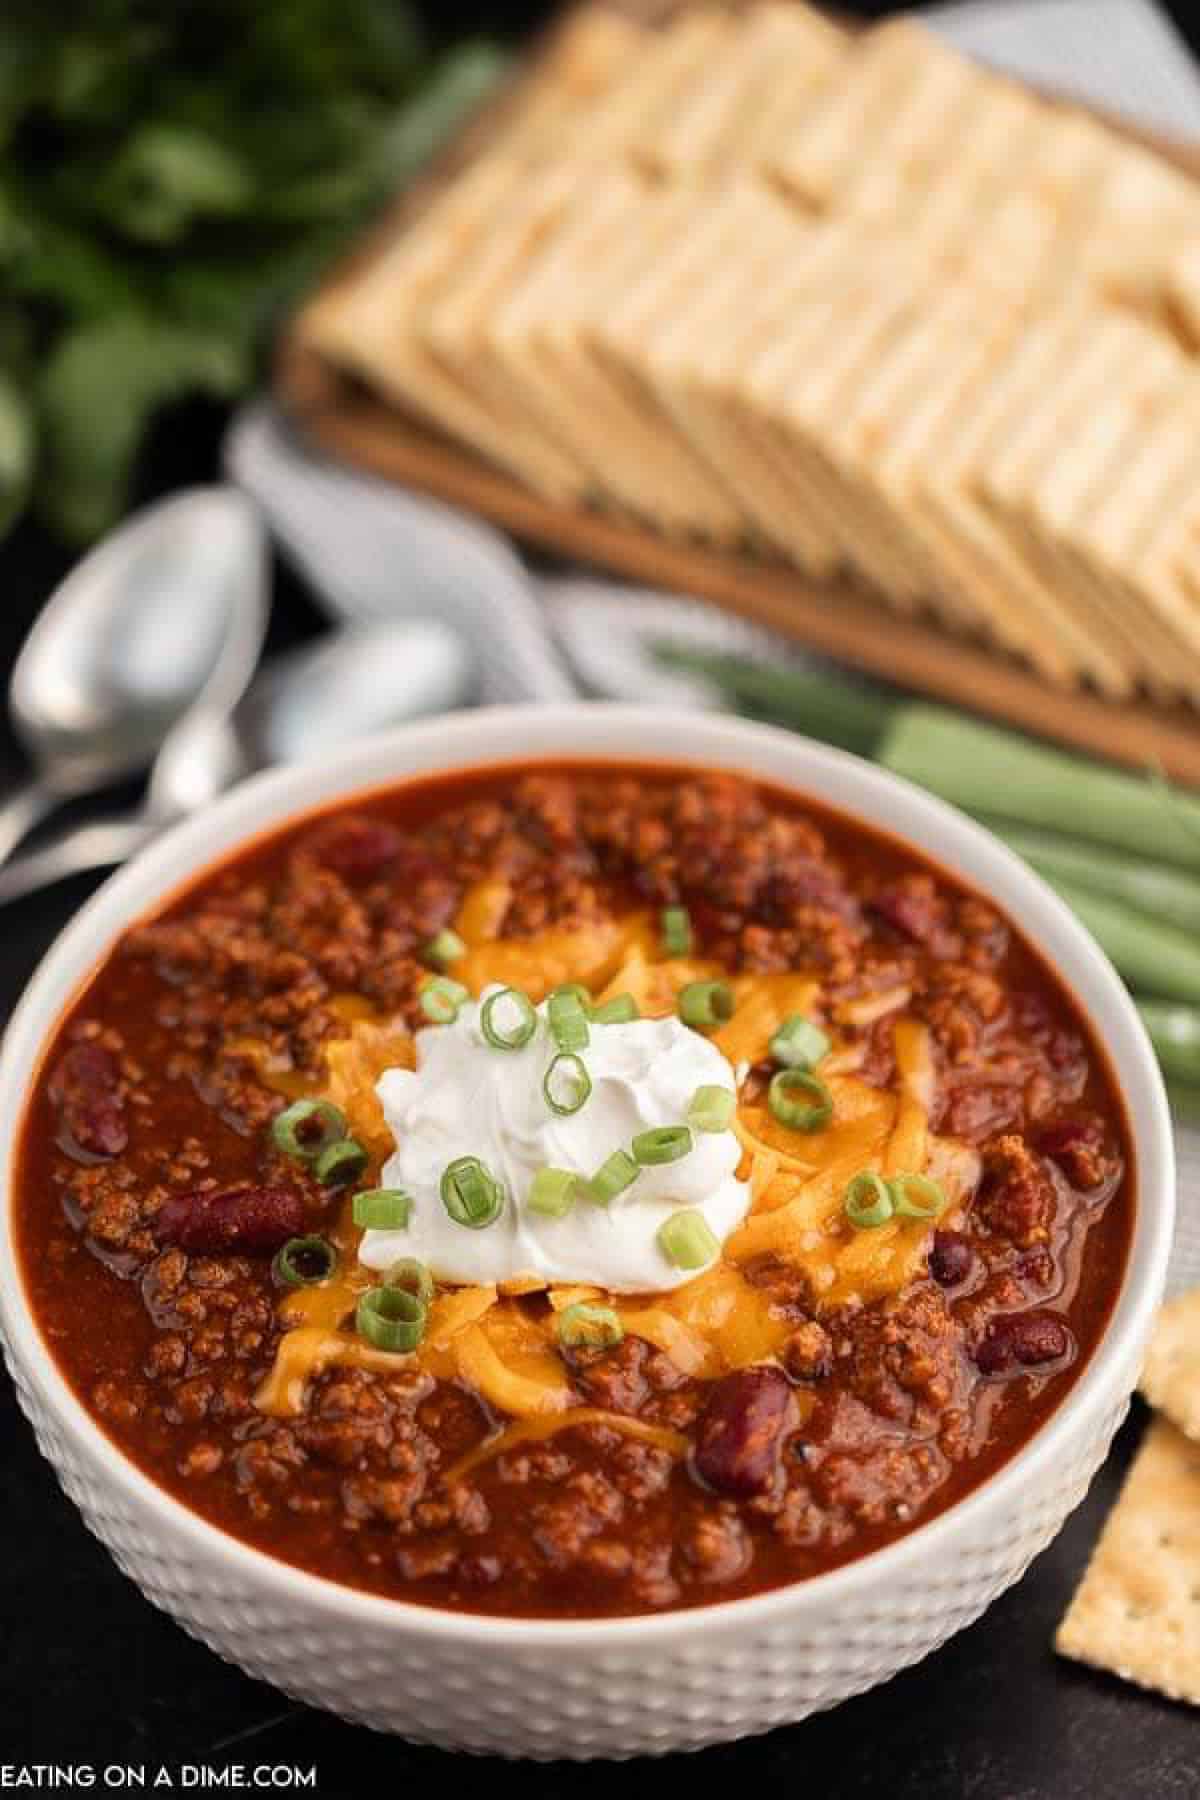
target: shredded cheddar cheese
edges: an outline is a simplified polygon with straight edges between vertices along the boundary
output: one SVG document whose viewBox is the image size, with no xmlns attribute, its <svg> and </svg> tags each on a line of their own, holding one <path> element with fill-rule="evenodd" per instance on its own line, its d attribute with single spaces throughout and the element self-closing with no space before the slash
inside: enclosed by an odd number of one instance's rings
<svg viewBox="0 0 1200 1800">
<path fill-rule="evenodd" d="M 753 1063 L 767 1056 L 771 1036 L 791 1014 L 810 1012 L 819 992 L 817 981 L 807 975 L 764 974 L 740 977 L 732 983 L 736 1004 L 733 1016 L 712 1038 L 736 1069 L 741 1062 Z"/>
<path fill-rule="evenodd" d="M 628 942 L 628 927 L 615 920 L 602 919 L 579 926 L 549 930 L 536 940 L 505 940 L 499 938 L 477 944 L 454 964 L 454 977 L 476 994 L 491 983 L 521 988 L 537 1004 L 556 986 L 576 981 L 595 991 L 603 987 L 622 958 Z"/>
<path fill-rule="evenodd" d="M 858 1027 L 869 1025 L 906 1005 L 911 996 L 908 986 L 899 986 L 893 989 L 843 1002 L 837 1009 L 835 1016 L 837 1022 Z"/>
<path fill-rule="evenodd" d="M 818 1070 L 833 1099 L 833 1117 L 823 1130 L 807 1134 L 784 1127 L 761 1100 L 740 1102 L 733 1124 L 744 1152 L 738 1173 L 750 1183 L 751 1209 L 716 1266 L 672 1292 L 647 1296 L 612 1295 L 595 1286 L 549 1285 L 539 1277 L 441 1292 L 431 1303 L 424 1339 L 414 1353 L 399 1356 L 371 1348 L 351 1330 L 356 1301 L 378 1277 L 359 1265 L 349 1201 L 330 1234 L 340 1252 L 340 1268 L 327 1283 L 288 1294 L 279 1309 L 286 1331 L 255 1403 L 266 1413 L 300 1412 L 309 1380 L 333 1365 L 388 1371 L 411 1366 L 466 1383 L 499 1415 L 514 1421 L 460 1461 L 446 1476 L 452 1480 L 510 1446 L 547 1435 L 569 1423 L 601 1423 L 681 1455 L 686 1445 L 681 1435 L 577 1403 L 557 1342 L 556 1314 L 582 1301 L 612 1306 L 626 1331 L 651 1343 L 687 1374 L 707 1379 L 779 1355 L 792 1326 L 764 1288 L 747 1279 L 746 1266 L 770 1257 L 802 1273 L 819 1308 L 872 1300 L 899 1290 L 921 1272 L 932 1228 L 928 1220 L 896 1219 L 869 1231 L 851 1227 L 842 1204 L 848 1182 L 859 1172 L 928 1173 L 944 1187 L 951 1217 L 979 1178 L 977 1153 L 930 1130 L 937 1077 L 928 1027 L 906 1012 L 908 989 L 896 988 L 835 1009 L 833 1041 Z M 455 924 L 468 949 L 453 974 L 475 993 L 496 980 L 521 987 L 536 1001 L 562 981 L 583 981 L 601 1001 L 628 991 L 646 1016 L 670 1014 L 684 985 L 721 974 L 717 966 L 697 958 L 663 958 L 653 922 L 644 914 L 548 931 L 534 941 L 500 937 L 512 897 L 508 883 L 491 881 L 468 892 Z M 409 1034 L 349 1002 L 342 1011 L 347 1032 L 324 1045 L 325 1079 L 318 1092 L 339 1106 L 378 1166 L 393 1148 L 373 1087 L 384 1068 L 414 1065 Z M 767 1058 L 771 1036 L 792 1013 L 821 1014 L 820 983 L 811 974 L 746 974 L 732 979 L 736 1010 L 712 1037 L 735 1068 Z M 862 1080 L 863 1041 L 835 1034 L 838 1025 L 861 1028 L 891 1014 L 897 1081 L 889 1090 Z M 294 1078 L 253 1045 L 239 1046 L 280 1091 L 295 1092 Z"/>
<path fill-rule="evenodd" d="M 454 1351 L 460 1376 L 500 1412 L 520 1419 L 562 1410 L 570 1405 L 571 1393 L 562 1364 L 547 1355 L 545 1371 L 535 1374 L 523 1373 L 503 1358 L 481 1326 L 476 1324 L 467 1327 L 454 1338 Z"/>
<path fill-rule="evenodd" d="M 299 1327 L 285 1334 L 279 1345 L 273 1366 L 253 1399 L 258 1410 L 271 1416 L 295 1416 L 303 1411 L 307 1385 L 311 1379 L 333 1365 L 372 1369 L 382 1373 L 395 1374 L 415 1359 L 375 1349 L 356 1336 L 317 1325 Z"/>
</svg>

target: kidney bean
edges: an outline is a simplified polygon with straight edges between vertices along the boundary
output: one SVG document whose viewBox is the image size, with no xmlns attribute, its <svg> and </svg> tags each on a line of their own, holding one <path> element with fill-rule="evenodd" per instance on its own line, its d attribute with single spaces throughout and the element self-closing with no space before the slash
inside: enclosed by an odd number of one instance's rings
<svg viewBox="0 0 1200 1800">
<path fill-rule="evenodd" d="M 1018 1367 L 1025 1368 L 1063 1361 L 1074 1354 L 1075 1346 L 1073 1335 L 1064 1321 L 1053 1313 L 1030 1312 L 1000 1315 L 990 1320 L 983 1337 L 974 1353 L 974 1359 L 982 1374 L 989 1375 L 1008 1373 Z"/>
<path fill-rule="evenodd" d="M 1116 1165 L 1116 1159 L 1106 1151 L 1106 1134 L 1103 1121 L 1095 1115 L 1058 1119 L 1040 1131 L 1038 1144 L 1043 1153 L 1058 1165 L 1074 1188 L 1089 1190 L 1101 1185 Z"/>
<path fill-rule="evenodd" d="M 944 936 L 943 919 L 944 907 L 931 880 L 923 876 L 902 878 L 877 890 L 868 903 L 869 911 L 901 936 L 919 944 L 932 946 Z"/>
<path fill-rule="evenodd" d="M 403 840 L 399 830 L 387 822 L 350 814 L 318 829 L 307 841 L 306 847 L 321 865 L 332 871 L 350 884 L 365 883 L 377 877 L 400 851 Z"/>
<path fill-rule="evenodd" d="M 700 1415 L 692 1458 L 693 1470 L 707 1486 L 722 1494 L 742 1498 L 758 1493 L 769 1485 L 777 1463 L 781 1440 L 793 1408 L 791 1387 L 783 1371 L 771 1366 L 758 1366 L 730 1374 L 716 1383 Z"/>
<path fill-rule="evenodd" d="M 68 1152 L 73 1146 L 90 1156 L 109 1157 L 117 1155 L 127 1146 L 128 1136 L 120 1090 L 120 1070 L 112 1054 L 95 1042 L 80 1042 L 70 1047 L 58 1064 L 48 1086 L 49 1098 L 58 1109 Z"/>
<path fill-rule="evenodd" d="M 154 1232 L 161 1243 L 178 1247 L 188 1253 L 211 1254 L 229 1253 L 270 1254 L 290 1238 L 301 1234 L 305 1221 L 303 1203 L 299 1194 L 287 1188 L 244 1184 L 226 1189 L 206 1191 L 195 1190 L 168 1196 L 154 1219 Z"/>
<path fill-rule="evenodd" d="M 971 1276 L 976 1262 L 975 1252 L 967 1238 L 960 1233 L 947 1230 L 940 1230 L 935 1233 L 928 1260 L 929 1273 L 934 1281 L 947 1288 L 960 1286 Z"/>
</svg>

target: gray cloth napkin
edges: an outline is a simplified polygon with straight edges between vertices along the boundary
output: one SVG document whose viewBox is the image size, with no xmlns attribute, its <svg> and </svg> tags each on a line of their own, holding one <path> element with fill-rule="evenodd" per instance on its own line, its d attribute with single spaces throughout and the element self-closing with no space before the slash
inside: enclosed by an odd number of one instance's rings
<svg viewBox="0 0 1200 1800">
<path fill-rule="evenodd" d="M 500 531 L 442 504 L 341 467 L 301 444 L 269 402 L 258 401 L 236 418 L 225 447 L 229 475 L 258 501 L 284 553 L 299 567 L 332 617 L 343 622 L 436 615 L 461 630 L 479 664 L 482 699 L 548 701 L 580 694 L 702 707 L 718 704 L 706 683 L 664 669 L 652 652 L 659 640 L 802 665 L 811 662 L 790 643 L 695 599 L 640 590 L 590 574 L 567 572 L 550 579 L 529 569 Z M 925 21 L 950 42 L 994 66 L 1181 137 L 1200 136 L 1200 81 L 1186 48 L 1150 0 L 973 0 L 924 10 Z M 1177 1120 L 1180 1214 L 1170 1276 L 1171 1292 L 1200 1284 L 1200 1125 Z"/>
</svg>

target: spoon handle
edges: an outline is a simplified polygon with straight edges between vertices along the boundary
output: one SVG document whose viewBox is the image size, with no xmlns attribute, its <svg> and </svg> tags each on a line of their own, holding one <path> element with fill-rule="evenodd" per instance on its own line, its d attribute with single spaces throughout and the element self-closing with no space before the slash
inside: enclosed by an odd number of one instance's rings
<svg viewBox="0 0 1200 1800">
<path fill-rule="evenodd" d="M 13 859 L 0 869 L 0 905 L 28 895 L 71 875 L 116 864 L 135 854 L 163 829 L 163 824 L 141 813 L 85 824 L 68 830 L 42 848 Z"/>
<path fill-rule="evenodd" d="M 0 802 L 0 863 L 4 862 L 27 833 L 61 801 L 62 796 L 36 775 L 24 782 Z"/>
</svg>

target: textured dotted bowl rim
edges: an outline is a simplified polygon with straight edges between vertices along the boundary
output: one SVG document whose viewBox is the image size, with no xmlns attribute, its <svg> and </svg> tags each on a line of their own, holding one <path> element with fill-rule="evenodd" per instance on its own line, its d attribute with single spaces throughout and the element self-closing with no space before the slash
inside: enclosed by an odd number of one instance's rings
<svg viewBox="0 0 1200 1800">
<path fill-rule="evenodd" d="M 45 1046 L 64 1010 L 124 930 L 213 864 L 292 818 L 392 783 L 477 767 L 561 759 L 672 763 L 744 773 L 813 798 L 909 843 L 992 898 L 1055 968 L 1104 1045 L 1127 1108 L 1137 1167 L 1137 1217 L 1125 1279 L 1104 1337 L 1066 1399 L 1018 1454 L 956 1504 L 895 1542 L 831 1572 L 757 1595 L 701 1607 L 616 1619 L 540 1619 L 453 1612 L 372 1594 L 313 1575 L 234 1538 L 175 1500 L 126 1458 L 71 1392 L 35 1324 L 14 1255 L 11 1210 L 17 1130 L 0 1147 L 0 1322 L 9 1359 L 66 1440 L 123 1506 L 136 1508 L 198 1563 L 220 1562 L 258 1600 L 299 1604 L 328 1620 L 451 1642 L 542 1653 L 581 1645 L 623 1651 L 691 1639 L 711 1622 L 753 1638 L 766 1631 L 803 1629 L 806 1612 L 820 1613 L 877 1585 L 881 1596 L 952 1565 L 956 1547 L 1003 1523 L 1082 1430 L 1098 1430 L 1105 1414 L 1127 1398 L 1163 1289 L 1173 1229 L 1175 1186 L 1173 1139 L 1163 1082 L 1137 1011 L 1106 956 L 1057 896 L 993 835 L 947 804 L 862 759 L 781 730 L 717 715 L 600 702 L 489 708 L 412 725 L 362 741 L 320 763 L 269 772 L 247 781 L 202 814 L 178 825 L 108 880 L 65 928 L 38 967 L 8 1025 L 0 1058 L 0 1110 L 8 1120 L 20 1120 Z"/>
</svg>

